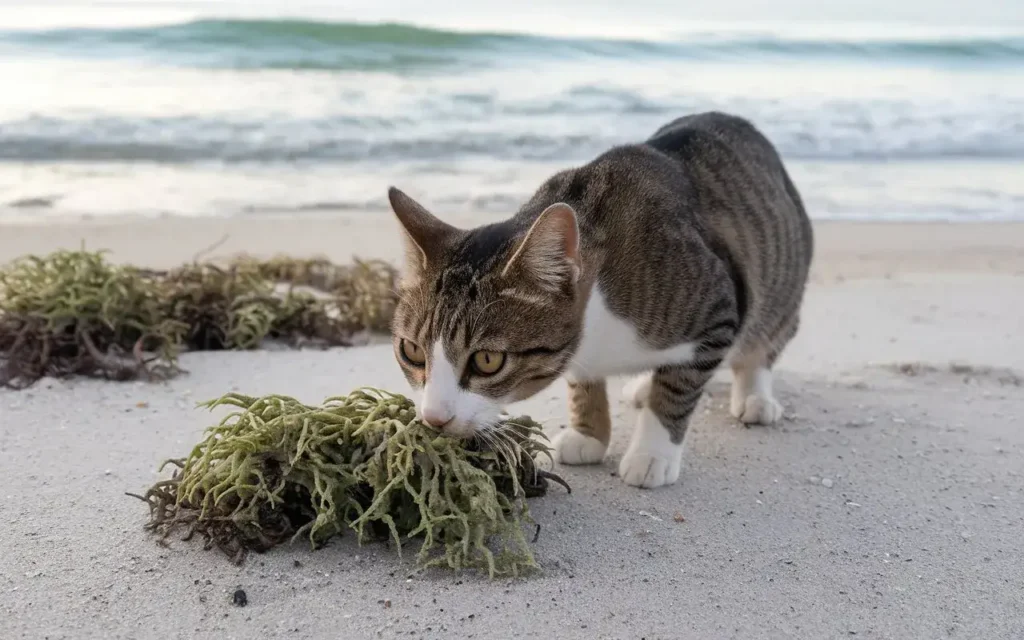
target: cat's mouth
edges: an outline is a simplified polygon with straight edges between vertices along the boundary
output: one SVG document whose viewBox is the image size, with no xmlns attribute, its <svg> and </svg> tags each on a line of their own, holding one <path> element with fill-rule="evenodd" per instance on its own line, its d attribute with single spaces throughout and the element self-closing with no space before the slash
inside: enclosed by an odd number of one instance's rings
<svg viewBox="0 0 1024 640">
<path fill-rule="evenodd" d="M 442 434 L 449 437 L 466 440 L 487 438 L 487 434 L 503 423 L 511 419 L 511 414 L 503 411 L 495 414 L 493 418 L 482 420 L 464 420 L 454 419 L 437 430 Z"/>
<path fill-rule="evenodd" d="M 481 430 L 477 425 L 467 422 L 461 422 L 457 423 L 453 422 L 444 426 L 441 430 L 441 434 L 451 437 L 465 440 L 474 438 Z"/>
</svg>

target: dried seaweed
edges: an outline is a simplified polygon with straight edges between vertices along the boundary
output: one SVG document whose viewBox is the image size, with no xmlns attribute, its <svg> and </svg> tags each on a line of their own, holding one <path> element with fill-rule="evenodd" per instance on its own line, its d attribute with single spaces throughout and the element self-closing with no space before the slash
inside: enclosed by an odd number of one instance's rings
<svg viewBox="0 0 1024 640">
<path fill-rule="evenodd" d="M 336 315 L 344 320 L 346 328 L 350 331 L 368 330 L 374 332 L 387 331 L 397 303 L 397 270 L 385 261 L 354 259 L 352 265 L 337 265 L 322 257 L 298 259 L 280 255 L 262 261 L 247 255 L 236 256 L 231 263 L 233 267 L 253 269 L 265 280 L 301 287 L 297 291 L 308 293 L 309 289 L 327 294 L 337 306 Z M 324 299 L 323 295 L 314 294 L 315 298 Z"/>
<path fill-rule="evenodd" d="M 279 256 L 266 263 L 250 258 L 236 260 L 225 267 L 212 263 L 192 263 L 170 271 L 153 271 L 109 264 L 103 252 L 59 251 L 44 257 L 23 257 L 0 270 L 0 384 L 22 389 L 44 376 L 86 375 L 120 379 L 163 377 L 177 372 L 176 357 L 181 350 L 251 349 L 259 346 L 268 337 L 295 345 L 342 346 L 353 344 L 358 334 L 387 331 L 397 300 L 394 268 L 383 262 L 357 260 L 351 265 L 334 265 L 318 260 L 307 261 Z M 317 282 L 333 288 L 321 291 Z"/>
<path fill-rule="evenodd" d="M 161 276 L 160 298 L 165 305 L 165 313 L 188 327 L 185 339 L 187 347 L 194 350 L 248 349 L 259 347 L 265 338 L 281 339 L 296 344 L 316 343 L 321 346 L 350 346 L 353 333 L 366 328 L 354 313 L 342 313 L 340 300 L 328 295 L 318 296 L 310 292 L 276 289 L 273 282 L 265 278 L 257 264 L 234 264 L 226 268 L 210 263 L 185 265 Z"/>
<path fill-rule="evenodd" d="M 183 340 L 189 348 L 199 350 L 246 349 L 255 347 L 269 333 L 275 317 L 272 285 L 261 277 L 256 269 L 235 267 L 224 268 L 211 264 L 189 264 L 160 275 L 160 295 L 165 315 L 179 320 L 189 328 Z"/>
<path fill-rule="evenodd" d="M 321 406 L 307 406 L 290 397 L 274 395 L 256 398 L 232 393 L 203 405 L 212 408 L 224 405 L 238 408 L 209 430 L 187 458 L 168 461 L 177 467 L 172 477 L 154 484 L 142 497 L 151 508 L 147 528 L 164 540 L 174 531 L 184 529 L 186 539 L 197 533 L 239 563 L 249 551 L 262 551 L 305 535 L 315 548 L 350 528 L 360 541 L 390 539 L 399 553 L 412 540 L 420 541 L 417 562 L 421 567 L 478 568 L 494 575 L 516 575 L 537 566 L 523 530 L 531 521 L 525 498 L 545 493 L 549 478 L 569 487 L 558 477 L 536 468 L 535 457 L 551 454 L 539 426 L 528 418 L 510 419 L 473 441 L 445 437 L 415 419 L 413 404 L 406 397 L 367 387 L 343 397 L 328 398 Z"/>
<path fill-rule="evenodd" d="M 30 256 L 15 261 L 0 271 L 0 385 L 23 389 L 45 375 L 61 376 L 75 374 L 122 379 L 170 374 L 175 370 L 175 358 L 186 326 L 162 312 L 159 282 L 132 267 L 114 266 L 106 261 L 102 252 L 60 251 L 43 258 Z"/>
</svg>

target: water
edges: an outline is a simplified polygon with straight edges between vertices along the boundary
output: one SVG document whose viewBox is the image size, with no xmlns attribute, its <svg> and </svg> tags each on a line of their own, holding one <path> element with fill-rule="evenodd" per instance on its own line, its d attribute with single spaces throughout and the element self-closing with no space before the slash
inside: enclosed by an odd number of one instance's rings
<svg viewBox="0 0 1024 640">
<path fill-rule="evenodd" d="M 394 183 L 438 209 L 508 214 L 555 170 L 590 159 L 611 145 L 643 140 L 662 124 L 682 114 L 715 108 L 748 117 L 777 144 L 815 218 L 991 220 L 1024 218 L 1024 10 L 978 1 L 973 24 L 962 24 L 955 3 L 920 5 L 928 24 L 878 2 L 870 21 L 850 22 L 841 8 L 830 20 L 808 22 L 808 3 L 776 2 L 769 15 L 741 0 L 722 0 L 719 15 L 695 17 L 674 5 L 638 0 L 627 9 L 615 3 L 564 1 L 519 11 L 487 1 L 470 11 L 455 3 L 350 2 L 344 10 L 328 4 L 206 2 L 35 5 L 32 9 L 0 4 L 0 219 L 43 219 L 71 215 L 230 215 L 386 208 L 385 187 Z"/>
</svg>

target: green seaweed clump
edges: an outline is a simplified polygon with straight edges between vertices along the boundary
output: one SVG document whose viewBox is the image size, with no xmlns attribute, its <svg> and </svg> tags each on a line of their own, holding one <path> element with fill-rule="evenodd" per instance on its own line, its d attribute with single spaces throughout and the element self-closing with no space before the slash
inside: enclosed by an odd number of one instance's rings
<svg viewBox="0 0 1024 640">
<path fill-rule="evenodd" d="M 316 259 L 311 261 L 279 257 L 265 263 L 247 257 L 223 266 L 194 262 L 166 272 L 110 264 L 102 252 L 57 251 L 44 257 L 26 256 L 0 269 L 0 385 L 23 389 L 44 376 L 83 375 L 115 379 L 162 378 L 180 371 L 175 363 L 180 350 L 252 349 L 269 337 L 296 346 L 349 346 L 364 338 L 364 332 L 387 332 L 397 301 L 394 267 L 382 262 L 356 260 L 352 265 L 336 265 Z"/>
<path fill-rule="evenodd" d="M 343 265 L 329 290 L 335 295 L 341 316 L 347 318 L 351 329 L 359 328 L 378 333 L 389 332 L 391 323 L 398 300 L 398 272 L 393 266 L 383 261 L 354 259 L 352 265 Z"/>
<path fill-rule="evenodd" d="M 549 478 L 567 486 L 559 477 L 536 468 L 535 457 L 551 454 L 539 425 L 527 418 L 510 419 L 472 441 L 445 437 L 416 419 L 412 402 L 400 395 L 366 387 L 343 397 L 328 398 L 321 406 L 307 406 L 290 397 L 273 395 L 257 398 L 232 393 L 203 405 L 210 408 L 226 405 L 237 409 L 211 428 L 187 458 L 169 461 L 178 467 L 171 478 L 156 483 L 143 497 L 151 509 L 147 528 L 161 535 L 162 542 L 173 530 L 184 529 L 186 539 L 199 532 L 209 548 L 216 546 L 240 564 L 249 550 L 262 551 L 305 535 L 316 548 L 350 528 L 360 543 L 375 539 L 391 540 L 401 556 L 403 547 L 414 539 L 420 541 L 417 562 L 421 567 L 479 568 L 491 575 L 516 575 L 537 566 L 523 528 L 532 523 L 525 498 L 545 494 Z"/>
<path fill-rule="evenodd" d="M 277 289 L 272 281 L 265 278 L 258 264 L 239 263 L 224 267 L 211 263 L 193 263 L 172 270 L 161 277 L 161 295 L 166 315 L 179 321 L 188 327 L 184 338 L 187 346 L 193 350 L 256 349 L 267 337 L 294 343 L 315 343 L 321 346 L 349 346 L 357 319 L 341 315 L 337 301 L 329 296 L 318 296 L 307 292 Z"/>
<path fill-rule="evenodd" d="M 273 297 L 273 288 L 255 269 L 240 267 L 222 268 L 216 265 L 195 263 L 186 265 L 162 274 L 159 282 L 164 315 L 180 320 L 188 328 L 183 340 L 189 348 L 197 350 L 246 349 L 255 347 L 270 332 L 275 316 L 274 309 L 278 303 Z"/>
<path fill-rule="evenodd" d="M 398 301 L 397 286 L 398 271 L 386 261 L 354 259 L 351 265 L 335 264 L 323 257 L 303 259 L 280 255 L 262 261 L 247 255 L 241 255 L 231 261 L 232 267 L 256 270 L 263 279 L 278 283 L 287 283 L 296 287 L 289 290 L 309 293 L 309 289 L 313 289 L 314 297 L 323 299 L 325 293 L 335 303 L 334 316 L 341 321 L 341 326 L 351 332 L 366 330 L 373 332 L 387 332 Z"/>
<path fill-rule="evenodd" d="M 118 379 L 167 375 L 174 371 L 177 350 L 186 326 L 162 313 L 159 282 L 134 268 L 111 265 L 105 260 L 102 252 L 58 251 L 44 258 L 32 256 L 19 259 L 0 270 L 0 385 L 18 388 L 28 387 L 41 377 L 77 374 Z"/>
</svg>

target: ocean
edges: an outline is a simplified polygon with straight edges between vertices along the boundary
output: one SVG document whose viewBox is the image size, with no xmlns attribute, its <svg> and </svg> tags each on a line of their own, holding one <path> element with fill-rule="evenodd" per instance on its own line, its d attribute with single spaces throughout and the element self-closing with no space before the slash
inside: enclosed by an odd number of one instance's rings
<svg viewBox="0 0 1024 640">
<path fill-rule="evenodd" d="M 983 221 L 1024 219 L 1024 4 L 977 0 L 967 18 L 953 1 L 894 3 L 870 1 L 826 6 L 794 0 L 765 3 L 725 0 L 697 11 L 680 3 L 558 0 L 525 8 L 502 2 L 377 2 L 66 2 L 0 4 L 0 220 L 46 221 L 71 216 L 146 215 L 216 216 L 386 210 L 386 186 L 398 185 L 439 213 L 472 211 L 495 216 L 510 215 L 550 173 L 589 160 L 612 145 L 642 141 L 664 123 L 685 114 L 714 109 L 741 115 L 756 124 L 778 147 L 814 219 Z"/>
</svg>

